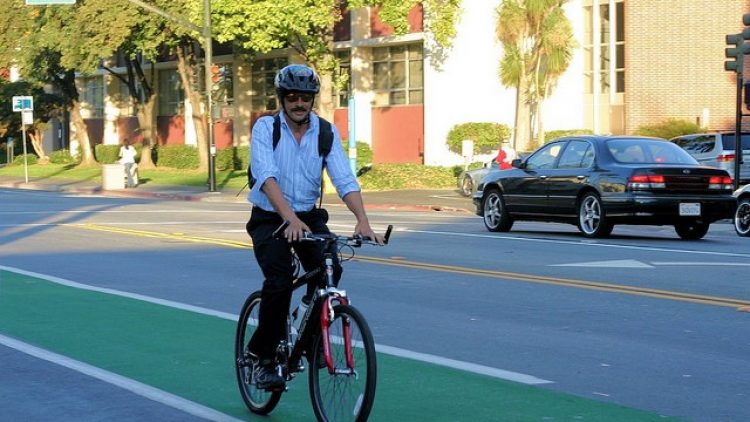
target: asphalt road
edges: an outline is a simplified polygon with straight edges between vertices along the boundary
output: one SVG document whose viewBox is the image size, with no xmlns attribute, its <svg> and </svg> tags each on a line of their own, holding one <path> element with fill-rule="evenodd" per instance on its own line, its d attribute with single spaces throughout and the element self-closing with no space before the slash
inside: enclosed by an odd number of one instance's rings
<svg viewBox="0 0 750 422">
<path fill-rule="evenodd" d="M 670 227 L 617 227 L 611 240 L 584 240 L 572 225 L 520 223 L 508 234 L 486 233 L 478 217 L 458 212 L 396 212 L 385 209 L 369 211 L 376 230 L 393 223 L 396 227 L 391 246 L 358 251 L 360 260 L 346 263 L 344 285 L 371 325 L 380 351 L 382 376 L 372 420 L 393 420 L 394 415 L 408 415 L 411 420 L 541 420 L 661 420 L 662 415 L 698 421 L 750 421 L 750 323 L 750 290 L 746 282 L 750 258 L 747 239 L 737 237 L 728 224 L 714 225 L 704 241 L 680 242 Z M 44 276 L 27 279 L 13 271 L 0 272 L 0 351 L 8 376 L 0 377 L 0 396 L 10 398 L 12 419 L 44 420 L 53 410 L 60 420 L 80 420 L 81 415 L 114 420 L 157 420 L 221 419 L 208 410 L 246 420 L 231 378 L 218 376 L 220 410 L 199 400 L 203 377 L 200 367 L 227 369 L 219 354 L 231 352 L 231 345 L 211 337 L 205 341 L 195 333 L 231 333 L 232 320 L 247 293 L 259 287 L 261 276 L 251 256 L 243 226 L 249 212 L 245 204 L 161 201 L 77 196 L 58 193 L 0 190 L 0 265 Z M 143 384 L 131 389 L 31 353 L 13 341 L 39 348 L 47 356 L 70 357 Z M 111 313 L 145 297 L 196 308 L 180 318 L 155 316 L 137 322 L 133 318 L 151 315 L 153 303 L 136 312 Z M 273 420 L 310 420 L 305 380 L 299 380 Z M 110 290 L 102 298 L 56 291 L 44 281 L 47 275 Z M 181 379 L 194 387 L 173 394 L 188 404 L 166 405 L 140 394 L 157 385 L 163 391 L 172 391 L 164 379 Z M 332 207 L 332 230 L 345 232 L 353 227 L 353 220 L 342 208 Z M 163 318 L 172 318 L 176 328 L 161 330 Z M 157 361 L 158 366 L 139 367 L 132 362 Z M 122 293 L 141 295 L 122 304 Z M 100 333 L 78 341 L 66 340 L 87 333 Z M 474 407 L 490 410 L 480 414 L 464 413 Z M 409 403 L 403 396 L 419 391 Z M 444 373 L 445 364 L 459 368 Z M 177 370 L 156 376 L 174 365 Z M 205 309 L 216 320 L 206 320 Z"/>
</svg>

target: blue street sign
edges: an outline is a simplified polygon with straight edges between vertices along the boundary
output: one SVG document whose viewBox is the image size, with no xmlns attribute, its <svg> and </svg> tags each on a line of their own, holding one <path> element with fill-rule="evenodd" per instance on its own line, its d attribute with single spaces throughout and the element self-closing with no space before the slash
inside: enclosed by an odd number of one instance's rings
<svg viewBox="0 0 750 422">
<path fill-rule="evenodd" d="M 16 112 L 29 111 L 33 111 L 33 97 L 29 96 L 12 96 L 13 111 Z"/>
</svg>

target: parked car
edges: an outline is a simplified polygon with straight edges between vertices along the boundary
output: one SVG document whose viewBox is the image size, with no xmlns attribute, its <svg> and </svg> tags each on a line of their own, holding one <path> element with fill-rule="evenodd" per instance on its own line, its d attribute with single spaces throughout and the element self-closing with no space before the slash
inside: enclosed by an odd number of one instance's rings
<svg viewBox="0 0 750 422">
<path fill-rule="evenodd" d="M 735 132 L 715 132 L 713 133 L 705 133 L 686 135 L 676 137 L 669 140 L 684 149 L 691 155 L 701 164 L 720 168 L 726 170 L 734 180 L 735 162 Z M 740 170 L 740 184 L 750 183 L 750 133 L 741 133 L 741 144 L 743 160 Z"/>
<path fill-rule="evenodd" d="M 738 235 L 744 237 L 750 236 L 750 185 L 746 185 L 733 193 L 737 200 L 737 206 L 734 217 L 734 223 L 735 229 Z"/>
<path fill-rule="evenodd" d="M 486 175 L 473 197 L 477 214 L 483 217 L 485 227 L 490 231 L 509 231 L 516 220 L 530 220 L 571 223 L 577 225 L 586 238 L 607 237 L 616 224 L 672 225 L 682 239 L 700 239 L 706 234 L 711 223 L 721 219 L 731 219 L 734 214 L 736 201 L 732 194 L 733 186 L 731 177 L 725 170 L 701 165 L 685 151 L 674 144 L 659 138 L 585 135 L 560 138 L 544 145 L 523 160 L 514 160 L 513 169 L 502 171 L 493 170 Z"/>
<path fill-rule="evenodd" d="M 490 172 L 490 170 L 499 168 L 497 161 L 493 158 L 491 162 L 487 163 L 481 168 L 466 170 L 460 173 L 457 179 L 457 186 L 460 194 L 469 198 L 476 190 L 476 188 L 479 184 L 484 176 Z"/>
</svg>

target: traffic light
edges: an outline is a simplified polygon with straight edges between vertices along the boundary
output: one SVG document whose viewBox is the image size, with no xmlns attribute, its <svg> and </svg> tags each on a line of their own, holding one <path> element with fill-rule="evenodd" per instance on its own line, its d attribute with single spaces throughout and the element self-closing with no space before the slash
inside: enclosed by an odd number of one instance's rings
<svg viewBox="0 0 750 422">
<path fill-rule="evenodd" d="M 724 67 L 726 71 L 733 71 L 738 73 L 742 73 L 743 67 L 745 45 L 743 37 L 744 35 L 744 30 L 742 34 L 738 34 L 726 35 L 726 44 L 733 47 L 725 47 L 725 57 L 734 60 L 726 61 L 725 60 Z"/>
<path fill-rule="evenodd" d="M 210 69 L 211 71 L 211 79 L 214 84 L 215 84 L 219 83 L 222 79 L 222 70 L 220 66 L 216 64 L 213 64 Z"/>
</svg>

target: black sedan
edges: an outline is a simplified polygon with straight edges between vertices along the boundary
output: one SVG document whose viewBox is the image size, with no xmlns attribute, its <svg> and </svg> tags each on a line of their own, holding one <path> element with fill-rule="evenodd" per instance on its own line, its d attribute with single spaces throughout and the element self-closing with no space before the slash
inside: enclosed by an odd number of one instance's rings
<svg viewBox="0 0 750 422">
<path fill-rule="evenodd" d="M 473 197 L 477 214 L 483 217 L 485 227 L 491 231 L 509 231 L 516 220 L 563 222 L 577 225 L 586 238 L 608 237 L 616 224 L 673 225 L 678 235 L 684 239 L 700 239 L 707 233 L 710 224 L 718 220 L 733 218 L 736 200 L 732 195 L 733 185 L 729 174 L 724 170 L 699 165 L 696 160 L 679 147 L 662 139 L 630 136 L 593 136 L 589 135 L 560 138 L 544 145 L 523 160 L 514 160 L 513 169 L 502 171 L 492 170 L 482 181 Z"/>
</svg>

